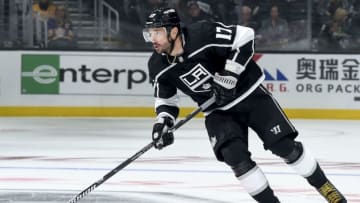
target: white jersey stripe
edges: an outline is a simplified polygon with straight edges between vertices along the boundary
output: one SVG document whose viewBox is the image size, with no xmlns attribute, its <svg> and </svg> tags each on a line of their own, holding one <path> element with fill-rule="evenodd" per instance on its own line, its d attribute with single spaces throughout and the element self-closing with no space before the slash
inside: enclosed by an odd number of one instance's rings
<svg viewBox="0 0 360 203">
<path fill-rule="evenodd" d="M 237 26 L 236 29 L 237 29 L 235 37 L 232 48 L 232 50 L 236 50 L 237 48 L 241 47 L 252 40 L 254 40 L 255 35 L 254 30 L 248 27 L 241 26 Z"/>
<path fill-rule="evenodd" d="M 171 97 L 166 99 L 164 98 L 155 98 L 155 109 L 160 106 L 163 105 L 178 107 L 179 98 L 178 95 L 175 95 Z"/>
<path fill-rule="evenodd" d="M 175 63 L 171 64 L 170 66 L 168 66 L 165 68 L 160 72 L 156 75 L 155 79 L 155 83 L 157 83 L 158 78 L 165 72 L 174 67 L 177 63 Z"/>
</svg>

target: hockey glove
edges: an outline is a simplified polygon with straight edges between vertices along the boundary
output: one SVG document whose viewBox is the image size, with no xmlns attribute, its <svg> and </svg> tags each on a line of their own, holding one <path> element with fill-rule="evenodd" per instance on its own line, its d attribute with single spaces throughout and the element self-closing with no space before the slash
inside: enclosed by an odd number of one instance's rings
<svg viewBox="0 0 360 203">
<path fill-rule="evenodd" d="M 215 101 L 217 105 L 222 105 L 226 104 L 232 100 L 233 100 L 236 94 L 237 75 L 229 71 L 223 70 L 221 72 L 217 73 L 215 73 L 213 86 L 213 90 L 215 95 Z"/>
<path fill-rule="evenodd" d="M 157 116 L 156 121 L 153 126 L 152 139 L 154 142 L 154 144 L 155 148 L 161 150 L 162 148 L 171 144 L 174 142 L 174 136 L 172 132 L 168 132 L 168 129 L 172 127 L 174 124 L 174 123 L 173 119 L 168 116 L 163 116 L 165 117 L 158 117 Z"/>
</svg>

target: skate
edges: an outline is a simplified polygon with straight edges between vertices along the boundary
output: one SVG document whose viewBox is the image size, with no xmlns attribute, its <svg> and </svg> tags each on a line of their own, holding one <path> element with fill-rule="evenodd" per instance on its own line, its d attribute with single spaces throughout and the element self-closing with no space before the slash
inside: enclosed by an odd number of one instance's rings
<svg viewBox="0 0 360 203">
<path fill-rule="evenodd" d="M 317 189 L 322 196 L 330 203 L 347 203 L 347 201 L 343 195 L 337 190 L 333 184 L 328 181 L 326 183 L 321 186 L 321 187 Z"/>
</svg>

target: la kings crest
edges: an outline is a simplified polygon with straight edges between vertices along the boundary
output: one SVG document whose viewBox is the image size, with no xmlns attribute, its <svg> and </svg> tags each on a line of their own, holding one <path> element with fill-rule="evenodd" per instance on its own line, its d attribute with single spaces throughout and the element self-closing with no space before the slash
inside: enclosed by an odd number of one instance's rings
<svg viewBox="0 0 360 203">
<path fill-rule="evenodd" d="M 211 91 L 211 87 L 210 80 L 213 77 L 209 71 L 199 63 L 195 66 L 188 72 L 184 74 L 179 77 L 184 84 L 190 89 L 194 92 L 206 92 Z"/>
</svg>

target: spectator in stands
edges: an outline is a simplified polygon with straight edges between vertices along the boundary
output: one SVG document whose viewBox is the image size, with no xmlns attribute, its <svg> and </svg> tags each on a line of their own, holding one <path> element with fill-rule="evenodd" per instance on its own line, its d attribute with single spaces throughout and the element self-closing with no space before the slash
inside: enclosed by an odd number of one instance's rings
<svg viewBox="0 0 360 203">
<path fill-rule="evenodd" d="M 288 44 L 288 24 L 286 20 L 280 17 L 279 12 L 278 6 L 276 5 L 272 5 L 270 11 L 270 18 L 262 21 L 261 28 L 260 26 L 259 32 L 258 43 L 265 48 L 270 48 L 274 49 L 283 48 Z"/>
<path fill-rule="evenodd" d="M 247 7 L 251 8 L 252 14 L 252 19 L 256 21 L 259 21 L 261 17 L 261 14 L 266 12 L 263 5 L 265 5 L 264 1 L 260 0 L 241 0 L 242 2 L 242 6 L 249 6 Z"/>
<path fill-rule="evenodd" d="M 259 27 L 258 23 L 256 21 L 252 20 L 252 9 L 248 6 L 243 6 L 241 7 L 239 23 L 240 25 L 253 28 L 255 31 L 256 34 Z"/>
<path fill-rule="evenodd" d="M 337 8 L 333 17 L 332 21 L 328 23 L 323 25 L 320 34 L 319 38 L 319 42 L 320 48 L 337 50 L 338 49 L 345 49 L 349 47 L 350 46 L 349 42 L 351 37 L 350 32 L 350 28 L 349 24 L 347 24 L 348 13 L 345 9 L 341 8 Z"/>
<path fill-rule="evenodd" d="M 187 15 L 185 21 L 186 24 L 189 24 L 204 20 L 209 21 L 213 21 L 214 19 L 212 15 L 211 5 L 202 1 L 195 1 L 191 0 L 187 2 L 187 6 L 188 10 L 187 11 Z"/>
<path fill-rule="evenodd" d="M 352 25 L 351 23 L 351 28 L 352 36 L 355 38 L 353 39 L 355 43 L 353 43 L 354 49 L 359 50 L 360 50 L 360 34 L 359 36 L 360 30 L 360 1 L 355 1 L 353 5 L 354 5 L 354 9 L 352 13 L 351 19 Z"/>
<path fill-rule="evenodd" d="M 55 16 L 54 18 L 50 18 L 48 21 L 48 41 L 49 39 L 48 47 L 51 48 L 76 48 L 75 44 L 74 35 L 72 28 L 72 24 L 68 17 L 68 15 L 65 6 L 61 5 L 60 5 L 56 7 Z"/>
<path fill-rule="evenodd" d="M 335 15 L 335 13 L 338 8 L 342 8 L 346 10 L 348 11 L 346 12 L 350 12 L 350 10 L 352 6 L 351 2 L 348 0 L 329 0 L 327 7 L 326 14 L 331 17 Z"/>
<path fill-rule="evenodd" d="M 315 6 L 316 11 L 315 16 L 318 18 L 312 20 L 321 25 L 326 24 L 333 20 L 334 14 L 335 16 L 335 12 L 338 8 L 342 8 L 344 9 L 351 15 L 354 9 L 353 2 L 350 0 L 316 0 L 313 6 Z M 319 21 L 320 22 L 317 22 L 315 21 Z"/>
<path fill-rule="evenodd" d="M 184 19 L 185 20 L 187 13 L 188 8 L 187 7 L 187 1 L 181 0 L 168 0 L 168 4 L 167 6 L 171 8 L 175 8 L 177 11 L 180 18 L 180 19 Z"/>
<path fill-rule="evenodd" d="M 43 19 L 47 20 L 50 18 L 51 18 L 55 17 L 55 13 L 56 7 L 50 0 L 38 0 L 38 2 L 34 4 L 33 5 L 33 9 L 34 15 L 38 15 Z"/>
<path fill-rule="evenodd" d="M 224 0 L 218 1 L 220 0 L 214 0 L 212 1 L 208 0 L 209 4 L 210 2 L 213 4 L 210 4 L 212 8 L 217 8 L 213 10 L 213 12 L 212 16 L 217 19 L 215 20 L 218 21 L 222 22 L 225 24 L 237 24 L 238 15 L 238 11 L 241 7 L 242 2 L 238 0 L 239 1 L 235 2 L 237 0 Z"/>
</svg>

